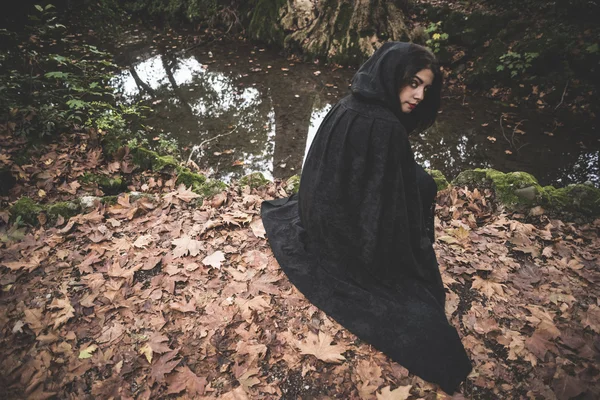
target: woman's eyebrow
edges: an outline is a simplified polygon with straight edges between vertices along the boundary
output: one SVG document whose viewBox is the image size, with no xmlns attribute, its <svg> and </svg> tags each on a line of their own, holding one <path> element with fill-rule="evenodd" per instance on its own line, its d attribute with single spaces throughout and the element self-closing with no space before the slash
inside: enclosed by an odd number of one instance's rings
<svg viewBox="0 0 600 400">
<path fill-rule="evenodd" d="M 419 80 L 421 84 L 425 82 L 421 79 L 421 78 L 416 75 L 414 77 Z"/>
</svg>

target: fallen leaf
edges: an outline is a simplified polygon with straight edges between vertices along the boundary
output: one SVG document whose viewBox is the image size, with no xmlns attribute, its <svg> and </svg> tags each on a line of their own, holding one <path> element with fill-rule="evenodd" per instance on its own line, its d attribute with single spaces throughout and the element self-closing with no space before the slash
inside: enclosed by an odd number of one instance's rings
<svg viewBox="0 0 600 400">
<path fill-rule="evenodd" d="M 243 388 L 240 386 L 235 389 L 220 396 L 219 400 L 250 400 L 247 395 Z"/>
<path fill-rule="evenodd" d="M 412 387 L 412 385 L 405 386 L 400 386 L 394 390 L 390 390 L 390 386 L 384 387 L 381 391 L 377 393 L 377 400 L 406 400 L 410 395 L 410 390 Z"/>
<path fill-rule="evenodd" d="M 55 329 L 64 324 L 71 318 L 74 317 L 74 309 L 68 299 L 62 299 L 54 298 L 52 302 L 49 307 L 51 309 L 58 309 L 60 310 L 57 314 L 53 315 L 54 321 L 54 327 Z"/>
<path fill-rule="evenodd" d="M 203 264 L 207 266 L 212 266 L 213 268 L 220 269 L 221 267 L 221 263 L 225 260 L 224 253 L 220 251 L 215 252 L 209 256 L 205 257 L 202 261 Z"/>
<path fill-rule="evenodd" d="M 172 240 L 171 244 L 177 246 L 173 251 L 173 256 L 176 258 L 182 257 L 188 255 L 193 256 L 197 256 L 200 252 L 203 247 L 201 241 L 195 240 L 188 236 L 186 234 L 180 238 Z"/>
<path fill-rule="evenodd" d="M 204 395 L 206 386 L 208 382 L 205 377 L 198 377 L 194 372 L 189 369 L 189 367 L 184 365 L 176 368 L 175 373 L 167 378 L 166 382 L 168 387 L 166 394 L 175 394 L 185 390 L 187 395 L 192 396 L 193 398 Z"/>
<path fill-rule="evenodd" d="M 266 232 L 262 222 L 262 219 L 258 218 L 253 221 L 250 225 L 250 227 L 254 235 L 258 238 L 263 238 L 264 240 Z"/>
<path fill-rule="evenodd" d="M 152 241 L 152 235 L 143 235 L 139 237 L 138 237 L 134 243 L 133 242 L 134 247 L 141 248 L 143 248 L 149 245 Z"/>
<path fill-rule="evenodd" d="M 153 365 L 150 373 L 150 377 L 153 382 L 163 382 L 165 379 L 165 375 L 168 374 L 179 364 L 180 360 L 173 360 L 177 355 L 179 351 L 178 349 L 172 351 L 167 353 L 159 358 Z"/>
<path fill-rule="evenodd" d="M 311 332 L 309 332 L 305 341 L 297 343 L 297 346 L 302 354 L 313 355 L 324 362 L 331 363 L 340 363 L 345 360 L 345 357 L 340 354 L 346 351 L 346 349 L 343 345 L 331 345 L 333 338 L 326 333 L 320 331 L 318 336 Z"/>
<path fill-rule="evenodd" d="M 582 318 L 582 323 L 583 327 L 588 327 L 598 334 L 600 334 L 600 307 L 592 304 L 588 308 L 585 314 L 585 318 Z"/>
<path fill-rule="evenodd" d="M 98 346 L 94 344 L 93 344 L 80 351 L 80 353 L 78 357 L 80 359 L 84 359 L 91 358 L 93 353 L 97 350 Z"/>
</svg>

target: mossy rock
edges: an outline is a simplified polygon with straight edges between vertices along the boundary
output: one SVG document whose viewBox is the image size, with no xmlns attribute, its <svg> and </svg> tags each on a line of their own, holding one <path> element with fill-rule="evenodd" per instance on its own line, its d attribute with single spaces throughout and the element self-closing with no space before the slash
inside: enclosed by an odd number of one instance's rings
<svg viewBox="0 0 600 400">
<path fill-rule="evenodd" d="M 222 191 L 227 189 L 228 186 L 224 182 L 215 180 L 208 180 L 199 190 L 194 192 L 199 194 L 205 198 L 211 197 Z"/>
<path fill-rule="evenodd" d="M 114 195 L 122 192 L 126 187 L 126 185 L 122 177 L 110 177 L 105 175 L 89 173 L 85 173 L 80 179 L 81 182 L 87 184 L 92 183 L 96 183 L 101 190 L 107 194 Z"/>
<path fill-rule="evenodd" d="M 295 175 L 289 178 L 288 178 L 286 182 L 285 189 L 287 193 L 294 193 L 292 194 L 298 193 L 300 185 L 301 178 L 300 175 Z"/>
<path fill-rule="evenodd" d="M 204 175 L 198 174 L 193 172 L 186 168 L 181 168 L 177 177 L 176 184 L 184 184 L 187 188 L 191 187 L 193 191 L 194 190 L 198 189 L 206 183 L 207 179 Z"/>
<path fill-rule="evenodd" d="M 227 185 L 221 181 L 211 180 L 208 179 L 203 175 L 195 173 L 186 168 L 181 168 L 180 166 L 176 182 L 178 184 L 182 184 L 187 188 L 191 188 L 192 191 L 198 194 L 203 198 L 210 197 L 221 191 L 226 189 Z"/>
<path fill-rule="evenodd" d="M 37 203 L 29 197 L 23 197 L 18 200 L 11 206 L 9 211 L 11 215 L 10 219 L 12 223 L 17 220 L 20 216 L 20 220 L 28 224 L 33 225 L 38 225 L 38 220 L 37 218 L 40 213 L 44 211 L 44 207 Z"/>
<path fill-rule="evenodd" d="M 174 157 L 169 155 L 165 156 L 162 156 L 155 152 L 141 147 L 137 147 L 130 150 L 133 157 L 133 162 L 145 170 L 151 170 L 156 172 L 160 172 L 167 168 L 177 169 L 178 165 L 177 161 Z"/>
<path fill-rule="evenodd" d="M 67 220 L 72 217 L 80 213 L 81 207 L 79 203 L 73 202 L 57 202 L 46 207 L 48 215 L 51 219 L 55 219 L 61 216 Z"/>
<path fill-rule="evenodd" d="M 264 177 L 263 173 L 258 172 L 254 172 L 241 178 L 239 182 L 241 186 L 249 186 L 252 188 L 257 188 L 265 185 L 269 183 L 270 181 Z"/>
<path fill-rule="evenodd" d="M 449 183 L 446 178 L 441 171 L 432 169 L 427 169 L 426 172 L 430 174 L 434 180 L 436 184 L 438 192 L 439 191 L 444 190 L 449 187 Z"/>
<path fill-rule="evenodd" d="M 582 213 L 588 215 L 600 215 L 600 189 L 588 184 L 573 184 L 563 188 L 558 189 L 552 186 L 546 186 L 541 189 L 541 202 L 543 206 L 553 209 L 559 209 L 572 212 Z"/>
<path fill-rule="evenodd" d="M 511 209 L 518 209 L 540 205 L 550 210 L 560 212 L 567 212 L 595 216 L 600 215 L 600 189 L 588 184 L 576 184 L 558 189 L 552 186 L 542 187 L 533 175 L 523 172 L 516 172 L 504 173 L 491 169 L 476 169 L 461 172 L 451 183 L 456 186 L 488 187 L 493 189 L 499 202 Z"/>
<path fill-rule="evenodd" d="M 469 186 L 490 187 L 495 191 L 497 199 L 503 204 L 510 207 L 522 205 L 532 205 L 538 200 L 541 187 L 534 176 L 524 172 L 515 172 L 505 173 L 492 169 L 476 169 L 461 172 L 454 180 L 452 184 L 456 186 Z M 533 197 L 529 194 L 533 192 Z"/>
</svg>

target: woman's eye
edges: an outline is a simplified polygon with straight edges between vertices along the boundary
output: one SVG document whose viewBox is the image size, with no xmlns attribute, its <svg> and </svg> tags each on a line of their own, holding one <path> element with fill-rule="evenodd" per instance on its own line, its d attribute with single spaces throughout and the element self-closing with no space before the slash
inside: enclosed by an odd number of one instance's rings
<svg viewBox="0 0 600 400">
<path fill-rule="evenodd" d="M 418 86 L 418 82 L 414 81 L 411 83 L 411 87 L 413 88 L 417 88 Z"/>
</svg>

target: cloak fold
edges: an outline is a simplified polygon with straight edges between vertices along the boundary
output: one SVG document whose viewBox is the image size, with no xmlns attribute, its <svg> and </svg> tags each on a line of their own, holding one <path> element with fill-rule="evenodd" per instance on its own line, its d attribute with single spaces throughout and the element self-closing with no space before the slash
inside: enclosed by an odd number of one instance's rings
<svg viewBox="0 0 600 400">
<path fill-rule="evenodd" d="M 304 166 L 298 196 L 262 203 L 263 223 L 276 259 L 292 283 L 315 305 L 361 339 L 369 343 L 423 379 L 437 383 L 448 393 L 453 393 L 472 369 L 456 330 L 447 322 L 444 309 L 445 293 L 433 247 L 433 221 L 432 206 L 436 193 L 434 180 L 415 163 L 405 126 L 393 108 L 382 106 L 380 99 L 389 98 L 388 104 L 396 104 L 388 97 L 397 91 L 381 85 L 387 77 L 390 83 L 398 72 L 395 66 L 411 46 L 398 43 L 382 47 L 358 72 L 353 83 L 353 94 L 341 100 L 329 113 L 321 125 L 308 153 Z"/>
</svg>

